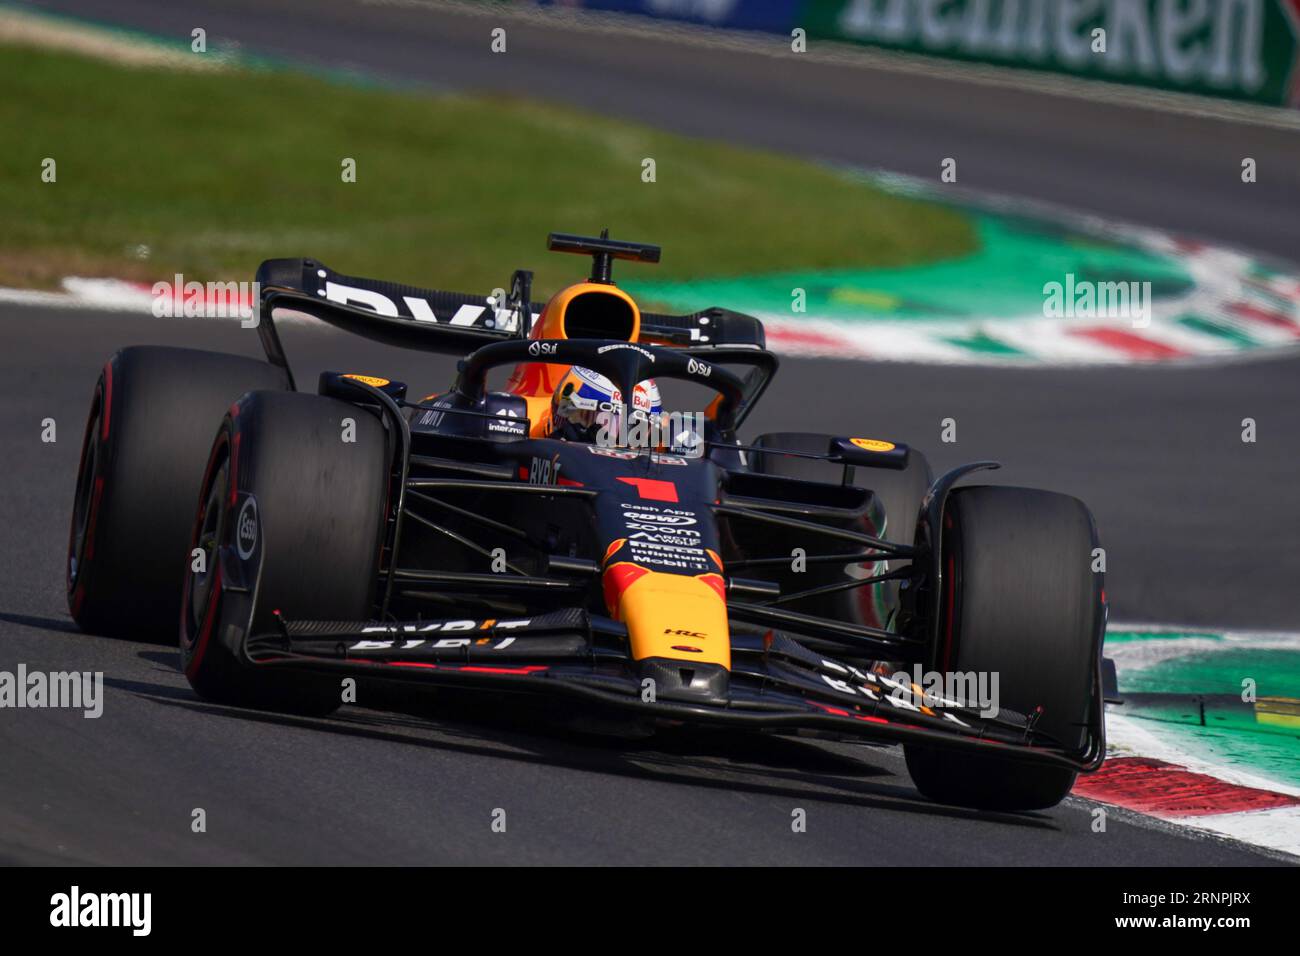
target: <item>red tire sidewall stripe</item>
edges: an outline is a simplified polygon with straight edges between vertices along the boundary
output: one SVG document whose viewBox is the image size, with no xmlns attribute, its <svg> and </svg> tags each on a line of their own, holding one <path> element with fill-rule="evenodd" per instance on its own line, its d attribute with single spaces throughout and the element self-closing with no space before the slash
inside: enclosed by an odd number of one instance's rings
<svg viewBox="0 0 1300 956">
<path fill-rule="evenodd" d="M 104 366 L 104 396 L 101 420 L 101 441 L 106 442 L 109 435 L 112 404 L 112 395 L 113 373 L 112 363 L 111 361 Z"/>
<path fill-rule="evenodd" d="M 97 452 L 95 458 L 97 471 L 86 520 L 86 531 L 82 545 L 76 584 L 72 587 L 72 603 L 71 610 L 74 617 L 78 614 L 85 599 L 85 562 L 94 558 L 95 531 L 104 489 L 103 468 L 111 411 L 112 379 L 112 362 L 105 364 L 100 382 L 92 399 L 92 410 L 97 402 L 99 407 L 100 423 L 98 440 L 102 447 Z M 96 438 L 96 429 L 92 427 L 93 419 L 88 419 L 83 435 L 80 469 L 85 470 L 87 452 Z M 71 560 L 76 541 L 75 510 L 73 522 L 69 529 L 68 553 L 65 574 L 71 576 Z"/>
<path fill-rule="evenodd" d="M 235 450 L 238 446 L 238 431 L 232 442 L 229 431 L 235 429 L 235 417 L 239 408 L 235 404 L 230 411 L 231 417 L 229 430 L 224 427 L 215 442 L 200 487 L 200 495 L 190 539 L 190 555 L 197 546 L 205 515 L 204 510 L 209 494 L 220 452 L 223 444 L 230 446 L 229 463 L 232 504 L 236 486 L 235 473 Z M 215 612 L 220 602 L 220 590 L 222 581 L 218 550 L 214 557 L 217 563 L 213 571 L 214 577 L 202 626 L 185 669 L 186 676 L 192 677 L 200 669 L 215 619 Z M 187 576 L 181 609 L 181 634 L 188 634 L 188 621 L 190 612 L 191 590 Z"/>
<path fill-rule="evenodd" d="M 87 525 L 86 541 L 83 550 L 85 560 L 94 560 L 94 546 L 96 525 L 104 489 L 104 478 L 96 475 L 90 508 L 90 514 Z"/>
<path fill-rule="evenodd" d="M 952 665 L 956 588 L 956 562 L 953 552 L 954 542 L 949 535 L 947 552 L 944 556 L 945 560 L 944 602 L 945 610 L 943 617 L 944 632 L 941 659 L 941 672 L 950 674 Z M 947 528 L 951 529 L 954 523 L 950 513 L 945 513 L 944 522 Z M 939 540 L 943 540 L 942 532 Z"/>
<path fill-rule="evenodd" d="M 230 492 L 228 502 L 228 507 L 233 508 L 236 502 L 239 483 L 238 477 L 239 455 L 241 440 L 241 433 L 239 427 L 240 404 L 236 401 L 230 408 L 228 412 L 231 424 L 231 431 L 233 435 L 230 442 L 230 461 L 229 470 Z"/>
<path fill-rule="evenodd" d="M 198 636 L 193 653 L 185 670 L 187 677 L 193 677 L 199 672 L 211 635 L 221 596 L 221 567 L 218 562 L 214 572 L 214 578 L 202 627 Z"/>
</svg>

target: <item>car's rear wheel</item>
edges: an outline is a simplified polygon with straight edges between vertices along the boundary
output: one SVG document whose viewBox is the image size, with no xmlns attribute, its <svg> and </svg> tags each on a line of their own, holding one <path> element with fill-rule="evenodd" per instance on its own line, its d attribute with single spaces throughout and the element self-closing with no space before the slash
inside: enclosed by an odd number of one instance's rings
<svg viewBox="0 0 1300 956">
<path fill-rule="evenodd" d="M 1090 722 L 1098 706 L 1096 677 L 1104 615 L 1101 574 L 1091 571 L 1098 538 L 1092 516 L 1084 504 L 1073 497 L 1034 489 L 982 486 L 955 489 L 945 508 L 943 613 L 934 671 L 997 675 L 998 707 L 1027 715 L 1042 707 L 1035 729 L 1050 735 L 1067 752 L 1083 751 Z M 933 800 L 984 809 L 1024 811 L 1055 806 L 1069 793 L 1077 773 L 1070 768 L 1019 761 L 989 754 L 950 751 L 910 744 L 904 746 L 909 771 L 918 789 Z"/>
<path fill-rule="evenodd" d="M 205 558 L 186 573 L 181 624 L 182 663 L 189 682 L 204 699 L 219 703 L 309 714 L 328 714 L 343 702 L 339 678 L 248 663 L 241 651 L 245 634 L 275 633 L 277 610 L 285 620 L 368 620 L 372 616 L 388 478 L 385 426 L 369 412 L 336 399 L 297 393 L 251 392 L 225 417 L 210 454 L 191 543 Z M 232 589 L 227 568 L 239 571 L 244 590 Z"/>
<path fill-rule="evenodd" d="M 883 527 L 875 529 L 881 536 L 893 542 L 911 545 L 914 538 L 920 503 L 932 481 L 931 469 L 924 454 L 916 449 L 909 449 L 908 466 L 901 470 L 858 467 L 854 483 L 871 489 L 883 510 Z M 868 596 L 848 592 L 816 599 L 806 607 L 796 608 L 810 613 L 855 619 L 885 626 L 890 625 L 889 610 L 897 606 L 898 582 L 890 581 L 879 588 L 883 607 L 862 609 L 860 604 Z M 768 475 L 839 484 L 842 478 L 843 466 L 820 460 L 760 452 L 750 453 L 753 469 Z M 757 447 L 820 454 L 827 453 L 833 436 L 811 433 L 769 433 L 758 437 L 752 444 Z M 847 580 L 847 571 L 823 565 L 796 576 L 785 575 L 780 582 L 783 588 L 803 589 Z M 908 560 L 900 559 L 871 566 L 859 566 L 853 570 L 856 577 L 891 571 L 908 564 Z"/>
<path fill-rule="evenodd" d="M 883 506 L 886 518 L 886 526 L 881 533 L 890 540 L 902 543 L 912 543 L 921 500 L 932 482 L 932 473 L 928 461 L 922 452 L 913 448 L 909 450 L 908 466 L 902 470 L 857 468 L 855 482 L 871 489 Z M 755 470 L 768 474 L 805 480 L 840 483 L 844 466 L 825 461 L 759 452 L 753 454 Z M 821 454 L 826 454 L 833 436 L 811 433 L 770 433 L 759 436 L 753 443 L 755 447 Z"/>
<path fill-rule="evenodd" d="M 163 347 L 129 347 L 113 355 L 103 369 L 95 389 L 83 439 L 68 546 L 66 578 L 69 607 L 75 622 L 87 632 L 169 643 L 175 641 L 187 547 L 204 462 L 221 415 L 246 390 L 288 388 L 285 372 L 263 361 L 227 354 Z"/>
</svg>

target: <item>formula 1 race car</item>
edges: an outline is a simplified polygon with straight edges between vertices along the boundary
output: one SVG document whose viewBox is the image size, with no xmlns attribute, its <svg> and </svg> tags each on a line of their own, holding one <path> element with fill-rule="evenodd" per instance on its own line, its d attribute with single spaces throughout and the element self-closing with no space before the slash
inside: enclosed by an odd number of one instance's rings
<svg viewBox="0 0 1300 956">
<path fill-rule="evenodd" d="M 72 617 L 88 632 L 176 640 L 177 625 L 185 675 L 202 699 L 227 704 L 322 715 L 340 706 L 342 677 L 367 678 L 566 698 L 605 720 L 613 712 L 649 725 L 736 727 L 778 733 L 902 743 L 915 785 L 933 800 L 988 809 L 1025 810 L 1054 806 L 1104 755 L 1101 648 L 1106 616 L 1102 575 L 1092 569 L 1098 534 L 1088 509 L 1075 498 L 1036 489 L 958 484 L 994 462 L 968 463 L 934 479 L 920 452 L 882 438 L 777 432 L 742 443 L 737 434 L 779 366 L 758 319 L 720 308 L 679 316 L 646 313 L 611 280 L 613 259 L 659 261 L 657 246 L 553 233 L 549 248 L 592 256 L 592 276 L 557 293 L 534 315 L 529 271 L 515 271 L 508 294 L 464 295 L 339 275 L 312 259 L 270 259 L 259 268 L 261 360 L 178 348 L 127 347 L 108 360 L 94 393 L 81 456 L 70 535 L 67 584 Z M 403 348 L 464 355 L 449 390 L 412 402 L 403 383 L 356 372 L 323 372 L 315 394 L 298 391 L 273 320 L 275 309 L 299 310 L 349 332 Z M 689 384 L 708 396 L 699 413 L 674 417 L 659 405 L 658 384 Z M 511 375 L 500 391 L 487 384 L 496 369 Z"/>
</svg>

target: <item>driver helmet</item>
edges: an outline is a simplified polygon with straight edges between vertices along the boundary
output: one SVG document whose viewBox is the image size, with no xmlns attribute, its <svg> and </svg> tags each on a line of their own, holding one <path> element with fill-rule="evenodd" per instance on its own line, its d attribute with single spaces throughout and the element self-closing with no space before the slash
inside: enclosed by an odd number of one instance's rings
<svg viewBox="0 0 1300 956">
<path fill-rule="evenodd" d="M 603 429 L 610 437 L 624 434 L 622 417 L 625 411 L 620 390 L 605 376 L 583 367 L 572 366 L 559 383 L 552 396 L 549 436 L 574 441 L 596 442 Z M 653 378 L 636 384 L 631 409 L 627 410 L 629 427 L 639 419 L 652 423 L 658 422 L 662 407 L 659 391 Z"/>
</svg>

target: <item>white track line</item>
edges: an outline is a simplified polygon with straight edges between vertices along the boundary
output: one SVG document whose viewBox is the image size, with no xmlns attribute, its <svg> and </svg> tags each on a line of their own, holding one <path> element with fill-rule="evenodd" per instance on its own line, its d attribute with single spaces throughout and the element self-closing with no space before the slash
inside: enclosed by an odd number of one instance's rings
<svg viewBox="0 0 1300 956">
<path fill-rule="evenodd" d="M 1228 836 L 1242 842 L 1300 856 L 1300 807 L 1283 807 L 1267 810 L 1204 816 L 1177 821 L 1181 825 L 1189 825 L 1193 828 Z"/>
</svg>

